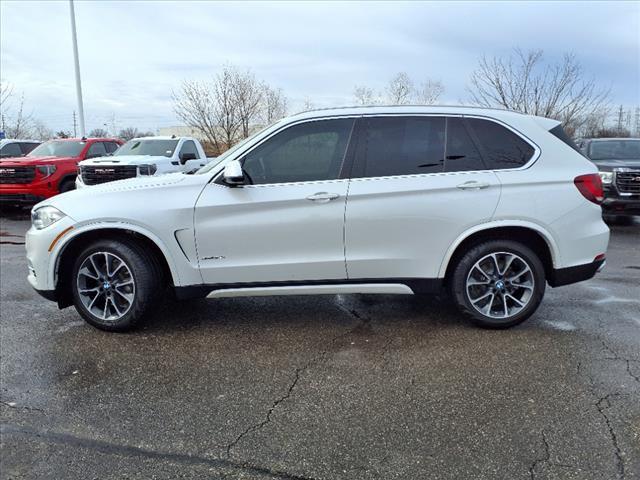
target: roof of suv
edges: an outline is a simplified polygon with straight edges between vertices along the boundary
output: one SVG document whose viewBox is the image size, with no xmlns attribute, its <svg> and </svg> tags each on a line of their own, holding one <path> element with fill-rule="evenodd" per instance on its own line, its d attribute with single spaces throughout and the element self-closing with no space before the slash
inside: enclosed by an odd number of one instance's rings
<svg viewBox="0 0 640 480">
<path fill-rule="evenodd" d="M 332 116 L 357 115 L 400 114 L 447 114 L 470 115 L 485 116 L 505 121 L 506 123 L 510 119 L 527 117 L 535 119 L 537 123 L 548 130 L 561 123 L 552 119 L 525 114 L 511 110 L 495 108 L 490 108 L 470 106 L 432 105 L 427 106 L 423 105 L 391 105 L 389 106 L 360 106 L 318 109 L 299 113 L 288 117 L 289 120 L 294 119 L 308 119 Z"/>
</svg>

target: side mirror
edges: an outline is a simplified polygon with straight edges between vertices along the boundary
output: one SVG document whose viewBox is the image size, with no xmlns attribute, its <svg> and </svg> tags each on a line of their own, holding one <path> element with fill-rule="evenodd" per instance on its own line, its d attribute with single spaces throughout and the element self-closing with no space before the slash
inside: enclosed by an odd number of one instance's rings
<svg viewBox="0 0 640 480">
<path fill-rule="evenodd" d="M 230 186 L 235 186 L 244 184 L 245 179 L 241 164 L 238 160 L 234 160 L 225 166 L 223 174 L 223 178 L 225 183 Z"/>
<path fill-rule="evenodd" d="M 197 157 L 195 153 L 183 153 L 179 155 L 179 156 L 181 163 L 184 164 L 188 161 L 197 159 Z"/>
</svg>

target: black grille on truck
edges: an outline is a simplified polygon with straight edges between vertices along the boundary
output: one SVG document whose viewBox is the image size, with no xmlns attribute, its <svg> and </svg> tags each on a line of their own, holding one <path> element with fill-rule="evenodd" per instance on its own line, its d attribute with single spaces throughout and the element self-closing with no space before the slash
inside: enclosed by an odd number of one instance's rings
<svg viewBox="0 0 640 480">
<path fill-rule="evenodd" d="M 0 164 L 0 184 L 27 184 L 32 182 L 35 176 L 35 166 L 10 166 L 5 167 Z"/>
<path fill-rule="evenodd" d="M 616 172 L 616 185 L 620 193 L 640 194 L 640 170 L 636 171 L 632 171 Z"/>
<path fill-rule="evenodd" d="M 94 185 L 119 180 L 136 177 L 137 175 L 137 166 L 133 165 L 126 165 L 124 166 L 81 166 L 81 175 L 83 182 L 87 185 Z"/>
</svg>

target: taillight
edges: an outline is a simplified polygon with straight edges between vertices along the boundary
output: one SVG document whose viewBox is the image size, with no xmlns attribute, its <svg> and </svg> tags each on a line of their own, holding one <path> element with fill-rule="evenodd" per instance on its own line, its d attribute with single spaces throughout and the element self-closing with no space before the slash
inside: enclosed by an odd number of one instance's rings
<svg viewBox="0 0 640 480">
<path fill-rule="evenodd" d="M 588 200 L 596 204 L 601 204 L 604 198 L 604 195 L 602 181 L 600 175 L 596 173 L 597 174 L 588 174 L 579 176 L 574 179 L 574 183 L 582 195 Z"/>
</svg>

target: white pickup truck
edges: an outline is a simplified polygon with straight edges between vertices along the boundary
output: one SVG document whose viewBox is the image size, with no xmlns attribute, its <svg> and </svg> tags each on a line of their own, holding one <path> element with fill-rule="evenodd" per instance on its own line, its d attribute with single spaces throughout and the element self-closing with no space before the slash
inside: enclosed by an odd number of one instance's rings
<svg viewBox="0 0 640 480">
<path fill-rule="evenodd" d="M 84 160 L 79 163 L 79 173 L 76 179 L 76 189 L 112 181 L 140 176 L 159 175 L 175 172 L 182 172 L 189 173 L 198 169 L 206 164 L 214 158 L 207 158 L 199 141 L 193 137 L 159 136 L 151 137 L 134 138 L 123 145 L 111 155 Z"/>
</svg>

